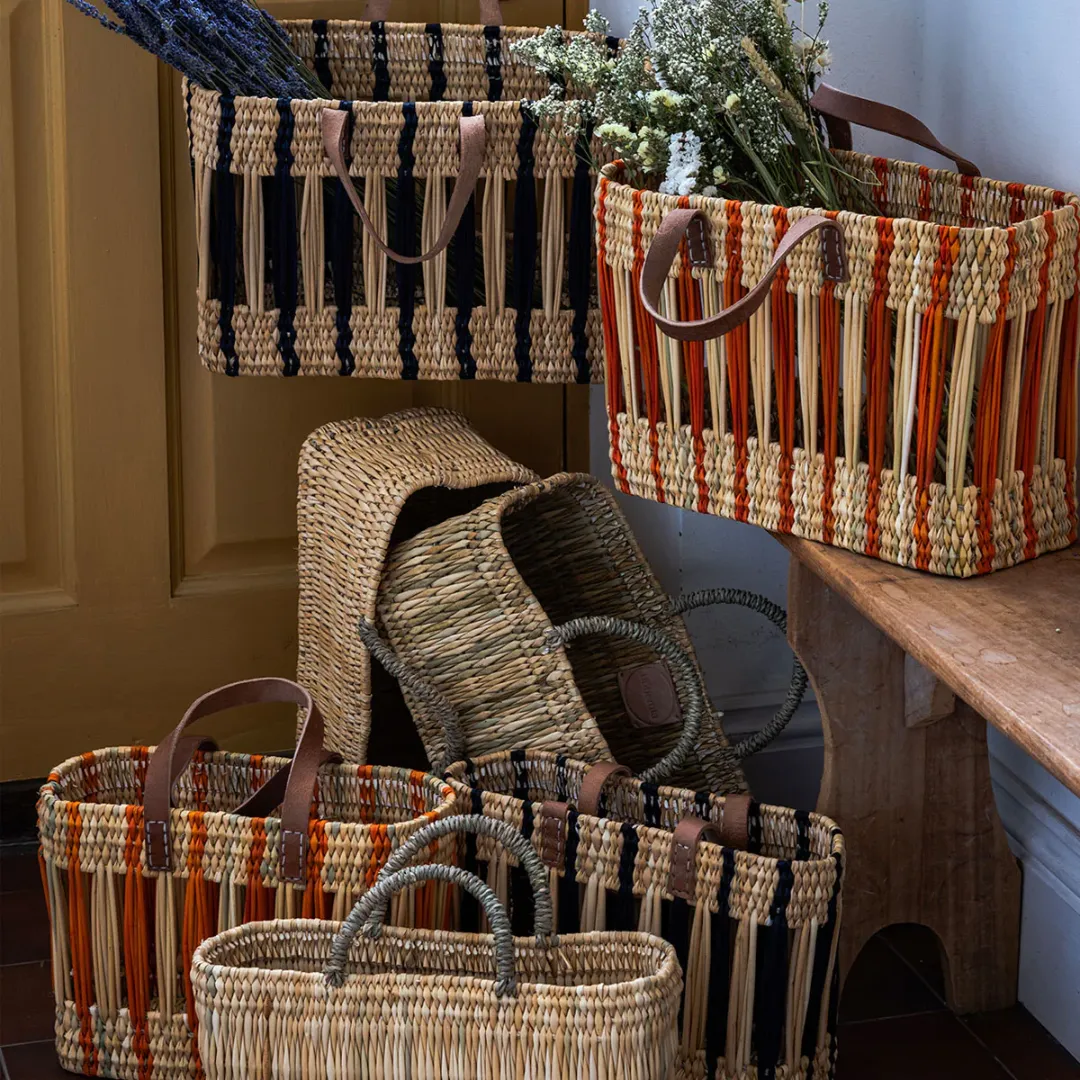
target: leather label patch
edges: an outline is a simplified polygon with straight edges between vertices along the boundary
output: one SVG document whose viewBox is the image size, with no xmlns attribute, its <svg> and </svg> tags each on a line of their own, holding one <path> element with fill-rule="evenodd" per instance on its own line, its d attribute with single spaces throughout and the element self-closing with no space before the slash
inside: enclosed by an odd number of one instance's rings
<svg viewBox="0 0 1080 1080">
<path fill-rule="evenodd" d="M 633 726 L 640 728 L 650 728 L 674 726 L 681 723 L 682 715 L 673 678 L 667 665 L 663 660 L 622 670 L 618 674 L 618 681 L 626 712 Z"/>
</svg>

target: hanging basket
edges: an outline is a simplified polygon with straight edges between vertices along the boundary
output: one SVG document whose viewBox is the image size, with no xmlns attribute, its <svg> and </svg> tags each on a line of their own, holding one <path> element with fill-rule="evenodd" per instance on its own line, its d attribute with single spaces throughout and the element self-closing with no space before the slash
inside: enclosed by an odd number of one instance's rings
<svg viewBox="0 0 1080 1080">
<path fill-rule="evenodd" d="M 326 100 L 233 97 L 186 83 L 185 94 L 195 181 L 200 356 L 210 370 L 231 375 L 341 375 L 415 379 L 485 379 L 558 383 L 596 380 L 602 373 L 593 255 L 591 150 L 537 124 L 525 103 L 547 93 L 547 78 L 511 53 L 510 44 L 541 32 L 534 28 L 502 28 L 497 3 L 485 2 L 482 14 L 493 26 L 386 23 L 384 10 L 369 11 L 369 21 L 284 21 L 294 49 L 309 62 L 327 88 Z"/>
<path fill-rule="evenodd" d="M 892 131 L 955 158 L 962 174 L 836 150 L 840 163 L 869 189 L 880 214 L 817 212 L 695 196 L 679 198 L 628 186 L 618 163 L 605 167 L 599 180 L 596 216 L 607 369 L 607 402 L 613 475 L 620 491 L 797 535 L 933 573 L 961 577 L 989 572 L 1069 545 L 1078 535 L 1075 481 L 1079 199 L 1059 190 L 986 180 L 908 115 L 824 87 L 811 103 L 829 118 L 834 146 L 850 145 L 847 121 Z"/>
</svg>

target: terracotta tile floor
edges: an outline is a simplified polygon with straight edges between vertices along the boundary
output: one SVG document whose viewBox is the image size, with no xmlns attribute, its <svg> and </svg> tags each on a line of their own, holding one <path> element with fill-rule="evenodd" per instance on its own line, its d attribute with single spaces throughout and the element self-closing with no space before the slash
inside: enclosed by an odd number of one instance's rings
<svg viewBox="0 0 1080 1080">
<path fill-rule="evenodd" d="M 941 994 L 941 979 L 932 939 L 918 927 L 898 927 L 872 941 L 861 955 L 848 980 L 841 1006 L 839 1080 L 1080 1080 L 1079 1066 L 1022 1007 L 957 1019 L 946 1009 Z M 56 1065 L 51 1039 L 53 1018 L 49 970 L 47 921 L 34 852 L 23 847 L 0 849 L 0 1060 L 5 1080 L 47 1080 L 70 1076 Z"/>
</svg>

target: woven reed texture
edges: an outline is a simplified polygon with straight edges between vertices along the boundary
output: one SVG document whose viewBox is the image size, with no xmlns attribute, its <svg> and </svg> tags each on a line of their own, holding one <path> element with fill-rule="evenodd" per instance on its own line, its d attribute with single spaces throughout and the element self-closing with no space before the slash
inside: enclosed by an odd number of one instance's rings
<svg viewBox="0 0 1080 1080">
<path fill-rule="evenodd" d="M 510 53 L 512 41 L 540 32 L 534 29 L 324 21 L 284 23 L 294 43 L 327 85 L 327 100 L 280 100 L 226 96 L 186 82 L 187 121 L 195 181 L 200 356 L 210 370 L 231 375 L 342 375 L 399 378 L 585 382 L 602 378 L 601 327 L 596 298 L 591 219 L 594 177 L 589 171 L 590 147 L 571 145 L 558 130 L 538 127 L 523 104 L 546 93 L 545 79 Z M 403 255 L 429 248 L 446 216 L 448 186 L 458 171 L 458 123 L 464 112 L 483 115 L 487 134 L 481 181 L 449 248 L 422 266 L 396 266 L 381 253 L 359 223 L 323 152 L 318 116 L 327 107 L 349 109 L 352 118 L 351 171 L 380 233 Z"/>
<path fill-rule="evenodd" d="M 237 816 L 230 811 L 283 766 L 287 759 L 219 752 L 198 754 L 175 786 L 170 825 L 172 873 L 149 871 L 144 847 L 142 793 L 150 750 L 144 747 L 114 747 L 71 758 L 51 773 L 38 798 L 38 820 L 43 876 L 50 913 L 57 1051 L 61 1066 L 74 1072 L 136 1080 L 179 1080 L 202 1075 L 196 1051 L 190 960 L 197 945 L 210 935 L 251 920 L 300 917 L 341 918 L 371 885 L 390 854 L 426 823 L 460 811 L 456 793 L 437 777 L 402 769 L 330 764 L 321 770 L 307 846 L 306 887 L 299 888 L 279 882 L 280 819 Z M 396 897 L 391 919 L 403 925 L 453 926 L 455 901 L 445 885 L 435 884 Z M 450 863 L 457 855 L 453 837 L 428 850 L 430 859 Z"/>
<path fill-rule="evenodd" d="M 534 473 L 506 457 L 481 438 L 461 415 L 443 409 L 407 410 L 378 419 L 361 418 L 331 423 L 314 431 L 303 443 L 299 460 L 298 514 L 299 632 L 298 678 L 319 703 L 326 723 L 326 745 L 352 761 L 366 761 L 371 730 L 371 659 L 356 630 L 361 619 L 375 620 L 377 594 L 390 545 L 443 517 L 471 509 L 496 489 L 537 479 Z M 427 707 L 413 699 L 414 716 L 423 717 Z"/>
<path fill-rule="evenodd" d="M 569 810 L 560 864 L 550 866 L 558 934 L 637 931 L 661 935 L 672 944 L 684 972 L 685 986 L 675 1076 L 680 1080 L 757 1080 L 764 1075 L 790 1080 L 828 1080 L 834 1075 L 836 1050 L 834 1015 L 838 992 L 837 963 L 845 843 L 837 825 L 821 815 L 751 803 L 748 851 L 734 850 L 704 842 L 698 847 L 693 903 L 672 895 L 668 888 L 675 825 L 688 814 L 721 824 L 726 800 L 710 793 L 648 784 L 622 777 L 609 780 L 598 818 Z M 544 801 L 574 804 L 588 765 L 563 756 L 536 751 L 507 751 L 456 764 L 445 774 L 465 806 L 513 825 L 543 854 Z M 487 839 L 465 844 L 464 866 L 482 875 L 511 912 L 515 933 L 527 919 L 531 899 L 526 881 L 512 859 Z M 462 905 L 462 928 L 479 913 Z"/>
<path fill-rule="evenodd" d="M 494 984 L 495 958 L 490 935 L 388 929 L 376 940 L 358 936 L 350 950 L 345 983 L 338 989 L 329 988 L 322 973 L 328 962 L 335 926 L 298 920 L 256 924 L 234 929 L 206 943 L 195 956 L 193 970 L 203 1054 L 209 1080 L 249 1080 L 253 1062 L 268 1063 L 277 1076 L 332 1076 L 377 1078 L 438 1077 L 442 1080 L 524 1080 L 528 1077 L 576 1080 L 580 1077 L 618 1077 L 627 1080 L 649 1080 L 670 1076 L 681 978 L 673 952 L 661 941 L 636 933 L 569 934 L 552 947 L 526 938 L 514 939 L 515 996 L 498 996 Z"/>
<path fill-rule="evenodd" d="M 712 265 L 692 270 L 685 249 L 669 275 L 664 300 L 668 316 L 689 319 L 712 315 L 733 303 L 761 278 L 787 228 L 811 211 L 696 197 L 681 200 L 623 185 L 618 166 L 606 166 L 598 186 L 596 211 L 612 469 L 620 491 L 805 537 L 932 573 L 962 577 L 985 573 L 1067 546 L 1078 535 L 1075 478 L 1077 421 L 1079 200 L 1066 192 L 970 177 L 856 153 L 840 153 L 845 168 L 875 186 L 880 217 L 842 211 L 834 215 L 845 235 L 850 279 L 841 285 L 824 280 L 816 240 L 799 244 L 778 274 L 766 302 L 748 323 L 715 341 L 681 344 L 658 332 L 638 296 L 644 256 L 665 213 L 679 204 L 701 208 L 707 220 Z"/>
<path fill-rule="evenodd" d="M 638 772 L 656 763 L 679 740 L 680 725 L 640 729 L 629 725 L 618 681 L 618 671 L 655 662 L 657 655 L 640 642 L 607 635 L 582 637 L 569 646 L 551 646 L 552 627 L 584 616 L 611 616 L 657 628 L 694 658 L 689 634 L 648 565 L 611 493 L 595 479 L 582 474 L 561 474 L 495 495 L 470 511 L 433 524 L 391 550 L 378 591 L 379 622 L 396 653 L 418 675 L 446 697 L 459 717 L 467 752 L 474 755 L 522 746 L 579 756 L 591 761 L 615 759 Z M 715 720 L 709 715 L 702 728 L 698 749 L 676 775 L 681 782 L 718 791 L 745 791 L 742 775 Z M 429 710 L 406 690 L 431 760 L 444 760 L 445 740 Z M 694 661 L 698 682 L 704 692 L 704 678 Z"/>
</svg>

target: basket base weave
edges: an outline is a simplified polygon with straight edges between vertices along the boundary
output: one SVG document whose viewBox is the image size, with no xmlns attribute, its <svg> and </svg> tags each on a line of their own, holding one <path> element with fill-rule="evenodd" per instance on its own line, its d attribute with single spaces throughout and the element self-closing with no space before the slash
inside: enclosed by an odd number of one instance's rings
<svg viewBox="0 0 1080 1080">
<path fill-rule="evenodd" d="M 612 468 L 617 487 L 626 493 L 787 533 L 940 575 L 964 578 L 1004 568 L 1071 545 L 1078 535 L 1074 477 L 1059 458 L 1045 471 L 1036 467 L 1028 483 L 1021 472 L 1014 472 L 1007 483 L 998 480 L 992 495 L 984 497 L 975 486 L 951 494 L 938 482 L 921 491 L 912 475 L 899 482 L 892 469 L 885 469 L 874 483 L 865 462 L 852 466 L 842 457 L 830 468 L 821 453 L 812 458 L 798 447 L 786 464 L 776 443 L 763 447 L 751 436 L 741 456 L 730 433 L 718 440 L 707 429 L 695 454 L 695 439 L 689 425 L 673 430 L 661 421 L 652 437 L 647 419 L 633 420 L 621 413 L 612 427 Z"/>
<path fill-rule="evenodd" d="M 90 1022 L 84 1032 L 73 1000 L 56 1009 L 55 1041 L 58 1061 L 64 1069 L 79 1074 L 113 1078 L 145 1077 L 149 1080 L 187 1080 L 201 1075 L 194 1061 L 194 1035 L 181 1014 L 168 1016 L 156 1011 L 148 1014 L 145 1028 L 150 1035 L 147 1054 L 136 1054 L 136 1031 L 127 1008 L 121 1009 L 116 1017 L 104 1019 L 94 1005 L 90 1010 Z"/>
</svg>

